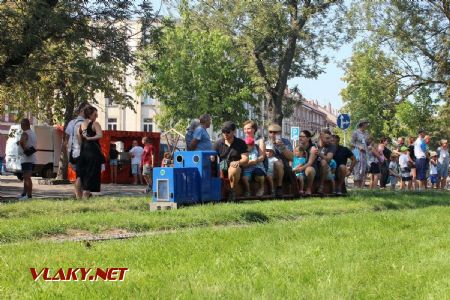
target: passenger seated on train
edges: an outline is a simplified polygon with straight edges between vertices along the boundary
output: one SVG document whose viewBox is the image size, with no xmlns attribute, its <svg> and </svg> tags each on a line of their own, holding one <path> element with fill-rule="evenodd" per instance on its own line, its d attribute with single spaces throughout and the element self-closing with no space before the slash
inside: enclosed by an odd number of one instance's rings
<svg viewBox="0 0 450 300">
<path fill-rule="evenodd" d="M 272 196 L 273 195 L 275 194 L 273 178 L 274 170 L 274 165 L 278 160 L 274 155 L 273 145 L 267 145 L 266 147 L 267 167 L 266 177 L 269 185 L 269 192 Z"/>
<path fill-rule="evenodd" d="M 276 185 L 275 190 L 275 197 L 281 197 L 283 193 L 282 186 L 283 180 L 285 173 L 291 177 L 291 176 L 285 172 L 289 172 L 292 173 L 292 170 L 289 164 L 290 161 L 293 161 L 293 150 L 291 142 L 287 139 L 281 137 L 281 127 L 277 124 L 271 124 L 268 128 L 269 134 L 268 139 L 266 142 L 266 147 L 271 146 L 274 152 L 274 156 L 279 159 L 274 164 L 274 184 Z"/>
<path fill-rule="evenodd" d="M 329 165 L 334 156 L 334 154 L 336 151 L 336 146 L 332 142 L 332 135 L 329 129 L 323 129 L 320 133 L 318 149 L 318 155 L 317 159 L 318 163 L 319 179 L 319 187 L 316 193 L 323 194 L 325 180 L 328 178 L 330 171 L 330 167 Z"/>
<path fill-rule="evenodd" d="M 243 167 L 243 173 L 242 180 L 244 187 L 244 196 L 247 197 L 251 195 L 250 188 L 250 182 L 253 181 L 257 182 L 259 187 L 256 196 L 260 197 L 264 195 L 264 183 L 266 174 L 264 170 L 264 164 L 265 154 L 262 149 L 260 149 L 258 145 L 255 144 L 255 140 L 250 136 L 247 136 L 245 140 L 249 156 L 249 160 L 247 166 Z"/>
<path fill-rule="evenodd" d="M 236 125 L 232 122 L 228 121 L 223 124 L 221 129 L 222 133 L 222 137 L 215 143 L 214 150 L 217 151 L 220 161 L 220 167 L 222 176 L 229 179 L 231 189 L 228 200 L 233 201 L 235 200 L 235 188 L 241 177 L 242 167 L 248 166 L 249 156 L 247 146 L 243 140 L 235 137 Z"/>
<path fill-rule="evenodd" d="M 307 163 L 297 169 L 300 172 L 305 172 L 306 181 L 305 184 L 305 195 L 311 195 L 315 177 L 317 173 L 317 159 L 318 149 L 314 145 L 311 140 L 312 134 L 307 130 L 302 130 L 299 136 L 299 145 L 301 149 L 303 149 L 306 153 Z"/>
</svg>

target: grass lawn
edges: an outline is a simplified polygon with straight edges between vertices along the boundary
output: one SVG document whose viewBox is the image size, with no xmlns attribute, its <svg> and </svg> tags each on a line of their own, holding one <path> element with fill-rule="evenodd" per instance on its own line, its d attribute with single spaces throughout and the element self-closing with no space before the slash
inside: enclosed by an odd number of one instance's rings
<svg viewBox="0 0 450 300">
<path fill-rule="evenodd" d="M 63 297 L 78 299 L 84 296 L 95 298 L 205 298 L 241 299 L 246 298 L 362 298 L 450 299 L 450 193 L 429 193 L 355 192 L 348 198 L 314 199 L 295 201 L 272 201 L 251 203 L 192 206 L 175 211 L 149 212 L 144 198 L 102 198 L 84 202 L 34 200 L 29 202 L 0 205 L 0 295 L 18 299 Z M 29 267 L 53 269 L 75 267 L 129 267 L 125 282 L 33 282 Z M 131 239 L 95 242 L 88 248 L 84 242 L 51 242 L 46 238 L 56 234 L 69 236 L 72 229 L 99 233 L 112 229 L 122 229 L 133 232 L 159 231 L 173 228 L 175 232 Z"/>
</svg>

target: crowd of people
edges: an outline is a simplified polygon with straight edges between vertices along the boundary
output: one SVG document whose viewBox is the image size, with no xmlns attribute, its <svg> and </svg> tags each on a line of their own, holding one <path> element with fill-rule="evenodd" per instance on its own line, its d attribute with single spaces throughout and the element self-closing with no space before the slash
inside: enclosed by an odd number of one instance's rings
<svg viewBox="0 0 450 300">
<path fill-rule="evenodd" d="M 300 195 L 332 193 L 339 195 L 346 193 L 345 178 L 352 174 L 355 188 L 364 188 L 369 177 L 369 188 L 386 188 L 389 184 L 391 189 L 414 189 L 421 190 L 429 188 L 446 188 L 449 164 L 448 140 L 441 140 L 433 152 L 430 148 L 431 137 L 420 130 L 417 137 L 409 137 L 407 145 L 403 137 L 398 138 L 394 146 L 389 146 L 389 139 L 384 137 L 377 140 L 368 134 L 369 122 L 364 119 L 359 121 L 351 137 L 349 148 L 341 145 L 339 135 L 333 135 L 329 129 L 320 130 L 317 140 L 313 140 L 313 134 L 307 130 L 300 131 L 298 143 L 294 147 L 289 140 L 281 137 L 282 129 L 278 124 L 270 124 L 267 128 L 267 137 L 258 133 L 257 122 L 249 120 L 242 124 L 244 135 L 242 139 L 237 136 L 237 125 L 229 120 L 221 125 L 221 137 L 213 144 L 207 130 L 211 124 L 211 116 L 205 113 L 189 124 L 185 137 L 187 151 L 217 151 L 217 156 L 211 156 L 212 161 L 217 158 L 221 176 L 229 181 L 230 187 L 229 200 L 235 200 L 237 185 L 241 186 L 245 198 L 252 195 L 252 183 L 257 186 L 254 192 L 255 196 L 261 197 L 266 193 L 279 198 L 283 195 L 283 187 L 286 182 Z M 96 108 L 87 103 L 83 103 L 77 108 L 78 116 L 68 124 L 64 141 L 71 166 L 76 173 L 75 192 L 77 198 L 90 198 L 92 192 L 100 192 L 100 186 L 102 166 L 108 158 L 111 171 L 111 183 L 117 183 L 118 152 L 115 144 L 111 144 L 109 155 L 106 159 L 102 153 L 99 141 L 102 137 L 102 128 L 96 120 L 98 116 Z M 156 164 L 155 152 L 149 137 L 143 137 L 141 147 L 135 139 L 129 153 L 134 184 L 146 184 L 146 193 L 152 192 L 152 171 Z M 24 119 L 21 123 L 23 134 L 18 144 L 22 150 L 22 168 L 24 180 L 24 189 L 19 199 L 28 199 L 32 197 L 32 188 L 31 175 L 35 161 L 36 134 L 31 130 L 29 119 Z M 167 167 L 172 166 L 171 153 L 166 152 L 160 166 Z"/>
<path fill-rule="evenodd" d="M 320 132 L 317 141 L 313 139 L 312 133 L 307 130 L 301 131 L 298 143 L 294 148 L 289 140 L 281 137 L 281 127 L 277 124 L 270 124 L 267 129 L 268 137 L 256 136 L 258 129 L 256 122 L 249 120 L 242 124 L 244 139 L 236 138 L 237 126 L 232 122 L 226 122 L 221 126 L 222 137 L 213 146 L 206 130 L 211 122 L 209 115 L 202 115 L 199 120 L 193 120 L 187 129 L 186 138 L 188 150 L 216 150 L 220 160 L 221 175 L 229 179 L 231 188 L 230 199 L 235 198 L 235 189 L 237 184 L 241 184 L 245 196 L 251 195 L 250 183 L 255 182 L 258 187 L 255 196 L 264 195 L 264 185 L 268 185 L 269 194 L 279 198 L 283 192 L 283 183 L 287 182 L 296 183 L 299 194 L 308 195 L 314 193 L 323 194 L 325 190 L 329 193 L 341 194 L 346 193 L 345 177 L 353 176 L 354 188 L 364 188 L 369 178 L 369 189 L 386 188 L 389 184 L 391 189 L 414 189 L 421 190 L 429 188 L 442 189 L 446 188 L 449 164 L 448 141 L 441 139 L 435 151 L 431 151 L 430 144 L 431 137 L 421 130 L 416 137 L 409 137 L 407 146 L 402 136 L 390 145 L 388 137 L 383 137 L 378 140 L 368 134 L 369 121 L 362 119 L 357 124 L 357 129 L 353 132 L 349 147 L 341 146 L 339 136 L 331 133 L 329 129 L 325 129 Z"/>
</svg>

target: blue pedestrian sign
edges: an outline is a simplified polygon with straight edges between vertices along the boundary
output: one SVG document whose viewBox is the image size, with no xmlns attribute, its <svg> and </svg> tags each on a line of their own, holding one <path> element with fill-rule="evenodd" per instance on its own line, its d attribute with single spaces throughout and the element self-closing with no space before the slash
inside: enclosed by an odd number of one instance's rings
<svg viewBox="0 0 450 300">
<path fill-rule="evenodd" d="M 291 127 L 291 140 L 298 141 L 296 140 L 300 140 L 299 139 L 300 128 L 298 127 Z"/>
<path fill-rule="evenodd" d="M 350 121 L 350 116 L 347 114 L 339 114 L 339 116 L 337 118 L 337 126 L 341 129 L 345 130 L 349 128 L 351 122 Z"/>
</svg>

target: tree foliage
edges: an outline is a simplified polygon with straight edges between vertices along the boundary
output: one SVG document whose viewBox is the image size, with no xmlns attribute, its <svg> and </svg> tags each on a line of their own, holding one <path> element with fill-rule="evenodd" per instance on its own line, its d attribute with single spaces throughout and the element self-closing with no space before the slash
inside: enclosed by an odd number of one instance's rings
<svg viewBox="0 0 450 300">
<path fill-rule="evenodd" d="M 377 137 L 388 135 L 391 133 L 395 125 L 395 115 L 397 102 L 398 88 L 396 84 L 396 75 L 393 75 L 390 70 L 395 67 L 395 62 L 384 54 L 380 49 L 375 46 L 365 43 L 358 45 L 346 67 L 346 72 L 343 80 L 347 83 L 347 87 L 341 91 L 341 95 L 344 102 L 344 106 L 343 110 L 350 113 L 355 125 L 358 120 L 362 118 L 368 118 L 371 123 L 370 129 L 372 134 Z"/>
<path fill-rule="evenodd" d="M 340 25 L 337 21 L 337 12 L 343 1 L 337 0 L 327 0 L 299 1 L 295 0 L 285 1 L 266 0 L 262 1 L 237 1 L 231 0 L 223 1 L 217 0 L 215 1 L 191 1 L 189 8 L 196 16 L 195 21 L 205 28 L 217 29 L 232 37 L 239 49 L 247 64 L 248 71 L 259 88 L 259 93 L 265 97 L 271 120 L 281 124 L 284 116 L 283 103 L 287 103 L 284 98 L 288 79 L 296 76 L 308 78 L 315 78 L 323 71 L 323 67 L 327 60 L 321 51 L 325 46 L 336 46 L 339 35 Z"/>
<path fill-rule="evenodd" d="M 427 87 L 440 94 L 443 99 L 450 102 L 450 0 L 427 0 L 421 1 L 393 0 L 387 1 L 381 0 L 355 1 L 354 8 L 355 12 L 353 20 L 357 29 L 368 30 L 370 38 L 377 44 L 387 49 L 398 57 L 398 77 L 403 97 L 410 95 L 422 87 Z"/>
<path fill-rule="evenodd" d="M 180 22 L 174 26 L 169 25 L 163 29 L 159 41 L 152 44 L 143 52 L 140 67 L 143 71 L 143 80 L 140 88 L 141 92 L 156 98 L 162 103 L 161 113 L 156 117 L 160 127 L 167 129 L 178 125 L 185 127 L 189 119 L 196 118 L 203 113 L 210 113 L 215 126 L 229 119 L 239 123 L 249 116 L 244 103 L 255 104 L 253 84 L 248 73 L 243 66 L 244 61 L 236 52 L 236 45 L 230 36 L 226 36 L 218 30 L 206 30 L 199 28 L 192 24 L 189 14 L 185 11 Z"/>
</svg>

